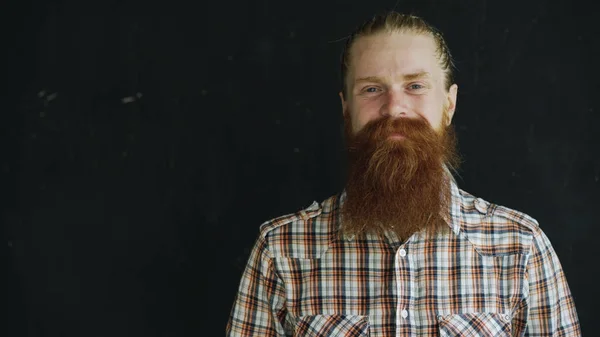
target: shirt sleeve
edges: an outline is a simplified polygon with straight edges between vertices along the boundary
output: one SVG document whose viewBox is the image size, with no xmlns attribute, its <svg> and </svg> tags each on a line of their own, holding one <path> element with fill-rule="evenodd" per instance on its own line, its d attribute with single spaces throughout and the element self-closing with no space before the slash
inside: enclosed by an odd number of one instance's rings
<svg viewBox="0 0 600 337">
<path fill-rule="evenodd" d="M 526 323 L 525 336 L 580 336 L 581 334 L 579 322 L 574 302 L 559 260 L 549 240 L 542 230 L 538 227 L 534 234 L 530 256 L 527 266 L 528 288 L 529 287 L 527 309 L 521 312 L 527 317 L 522 317 Z"/>
<path fill-rule="evenodd" d="M 285 336 L 284 324 L 287 313 L 285 303 L 285 290 L 283 282 L 276 273 L 272 258 L 267 249 L 265 238 L 261 235 L 257 239 L 251 252 L 241 279 L 238 291 L 235 297 L 226 329 L 226 336 L 235 337 L 259 336 L 264 337 Z"/>
</svg>

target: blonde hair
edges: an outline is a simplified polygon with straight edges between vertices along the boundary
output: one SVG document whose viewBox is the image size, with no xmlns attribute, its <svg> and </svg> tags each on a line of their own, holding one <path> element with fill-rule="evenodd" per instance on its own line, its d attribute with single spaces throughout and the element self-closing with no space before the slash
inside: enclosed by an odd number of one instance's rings
<svg viewBox="0 0 600 337">
<path fill-rule="evenodd" d="M 342 91 L 344 97 L 348 98 L 347 85 L 347 76 L 350 63 L 350 56 L 351 48 L 358 38 L 375 35 L 383 32 L 412 33 L 422 35 L 429 35 L 434 39 L 436 46 L 436 53 L 440 62 L 440 65 L 445 74 L 445 88 L 447 92 L 452 84 L 454 84 L 454 62 L 448 47 L 441 33 L 422 18 L 414 15 L 400 13 L 392 11 L 384 14 L 377 15 L 361 24 L 349 37 L 346 42 L 341 59 L 341 69 Z"/>
</svg>

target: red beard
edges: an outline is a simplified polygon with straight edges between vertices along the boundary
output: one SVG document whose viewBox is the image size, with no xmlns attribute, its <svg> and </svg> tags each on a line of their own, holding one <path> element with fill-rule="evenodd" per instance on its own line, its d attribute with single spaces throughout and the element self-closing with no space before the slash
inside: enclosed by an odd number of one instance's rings
<svg viewBox="0 0 600 337">
<path fill-rule="evenodd" d="M 456 148 L 456 138 L 454 129 L 450 126 L 438 134 L 424 119 L 394 118 L 386 117 L 367 123 L 357 134 L 352 135 L 350 122 L 346 121 L 345 131 L 348 142 L 348 179 L 346 185 L 346 199 L 342 207 L 342 234 L 354 235 L 360 238 L 367 233 L 382 235 L 387 231 L 394 231 L 401 240 L 405 240 L 414 233 L 423 230 L 429 234 L 433 234 L 449 228 L 439 211 L 449 209 L 451 197 L 449 180 L 444 165 L 449 168 L 458 168 L 459 158 Z M 389 138 L 396 133 L 402 134 L 403 139 Z"/>
</svg>

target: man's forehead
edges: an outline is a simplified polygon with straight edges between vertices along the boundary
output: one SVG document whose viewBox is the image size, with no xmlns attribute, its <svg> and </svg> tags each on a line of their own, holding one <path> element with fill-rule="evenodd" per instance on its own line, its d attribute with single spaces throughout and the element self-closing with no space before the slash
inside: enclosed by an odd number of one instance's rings
<svg viewBox="0 0 600 337">
<path fill-rule="evenodd" d="M 354 74 L 354 79 L 370 76 L 380 76 L 389 75 L 391 71 L 394 76 L 401 76 L 406 77 L 420 75 L 425 75 L 436 77 L 437 73 L 441 71 L 440 65 L 437 59 L 436 48 L 433 38 L 429 36 L 404 33 L 390 33 L 386 34 L 378 34 L 374 36 L 364 37 L 359 38 L 353 46 L 351 53 L 350 72 Z"/>
</svg>

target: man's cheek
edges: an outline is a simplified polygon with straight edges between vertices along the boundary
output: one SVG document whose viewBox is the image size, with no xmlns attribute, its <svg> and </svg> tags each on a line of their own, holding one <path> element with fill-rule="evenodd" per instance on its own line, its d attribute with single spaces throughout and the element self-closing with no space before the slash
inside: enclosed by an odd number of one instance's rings
<svg viewBox="0 0 600 337">
<path fill-rule="evenodd" d="M 359 118 L 353 122 L 353 130 L 354 134 L 356 134 L 361 130 L 363 129 L 367 122 Z"/>
</svg>

